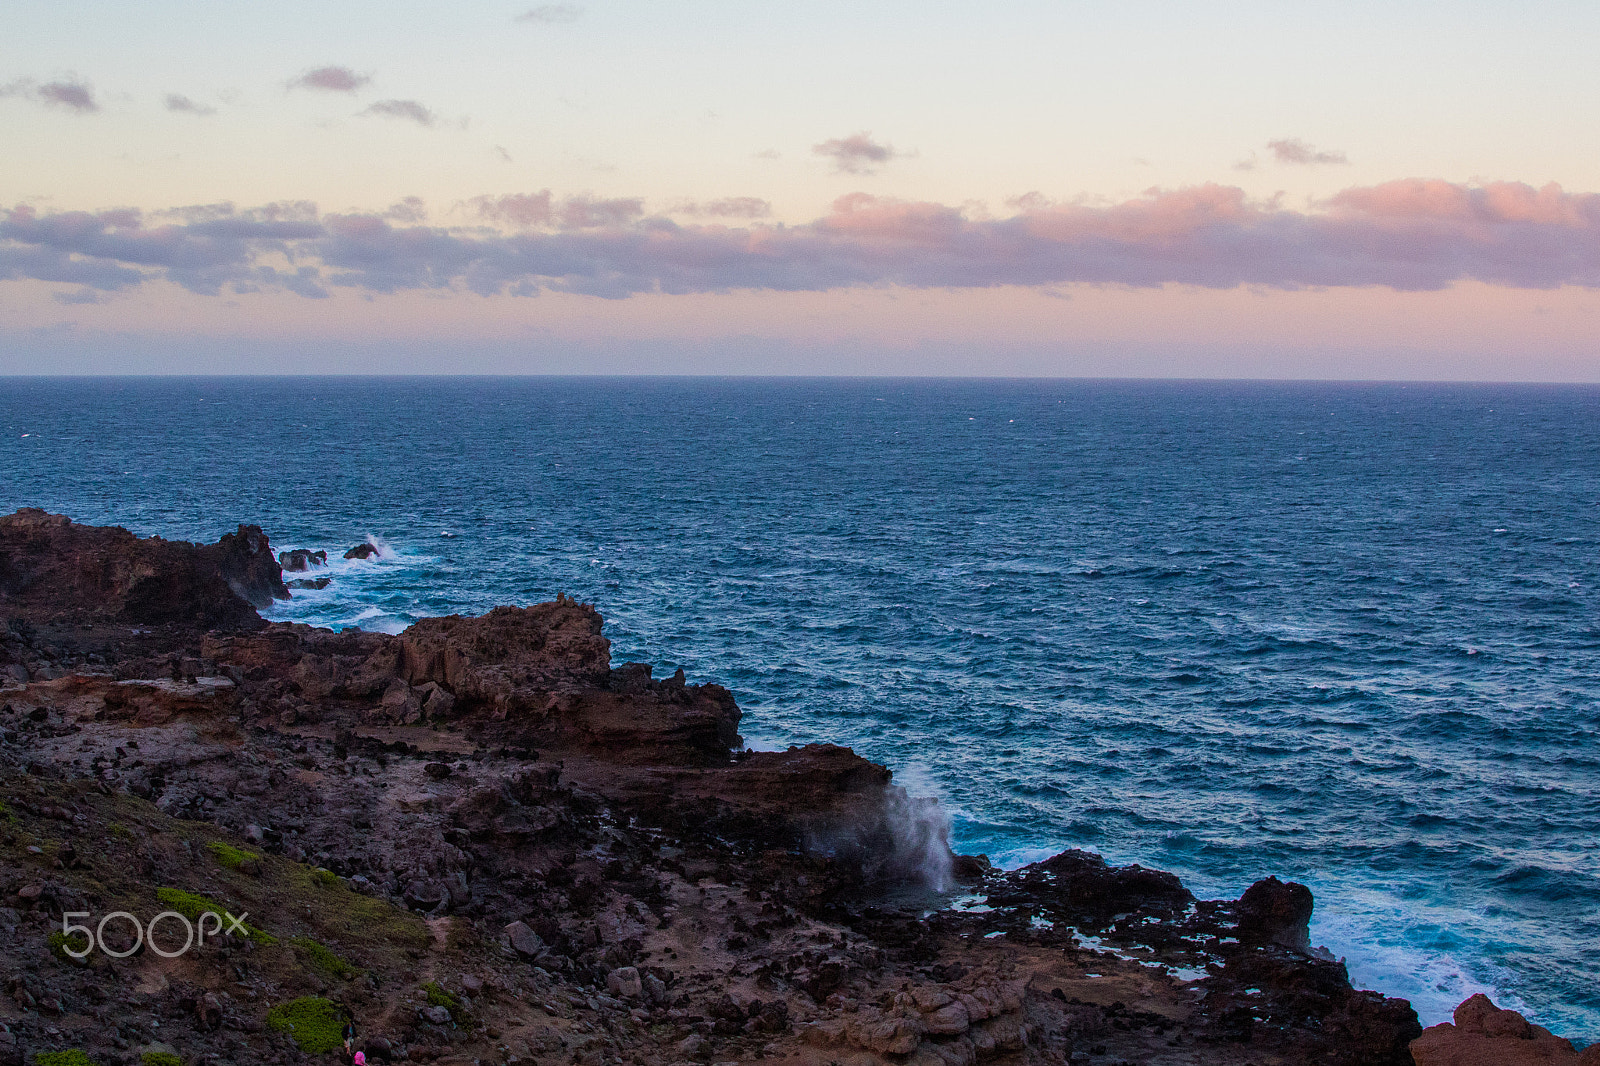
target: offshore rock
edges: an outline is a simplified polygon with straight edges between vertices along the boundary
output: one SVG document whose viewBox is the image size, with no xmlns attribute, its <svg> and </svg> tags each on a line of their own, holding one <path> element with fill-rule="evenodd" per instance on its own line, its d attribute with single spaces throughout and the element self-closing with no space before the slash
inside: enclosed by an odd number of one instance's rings
<svg viewBox="0 0 1600 1066">
<path fill-rule="evenodd" d="M 315 567 L 326 566 L 328 553 L 324 550 L 312 551 L 308 549 L 296 549 L 278 553 L 278 559 L 283 572 L 296 572 L 305 571 Z"/>
</svg>

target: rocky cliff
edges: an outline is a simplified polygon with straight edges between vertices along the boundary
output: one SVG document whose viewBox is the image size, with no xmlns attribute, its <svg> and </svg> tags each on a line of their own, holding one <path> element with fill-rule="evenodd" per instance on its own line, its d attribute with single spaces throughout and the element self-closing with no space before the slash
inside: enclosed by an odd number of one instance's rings
<svg viewBox="0 0 1600 1066">
<path fill-rule="evenodd" d="M 890 771 L 831 744 L 750 753 L 737 737 L 741 711 L 727 689 L 612 661 L 598 612 L 572 600 L 422 621 L 398 636 L 264 623 L 251 606 L 283 588 L 266 535 L 249 526 L 209 547 L 144 539 L 27 510 L 0 523 L 0 1007 L 0 1066 L 74 1049 L 103 1066 L 228 1062 L 292 1063 L 324 1052 L 326 1029 L 350 1020 L 373 1058 L 421 1061 L 887 1063 L 1407 1063 L 1420 1026 L 1406 1003 L 1353 989 L 1341 964 L 1313 953 L 1306 932 L 1313 900 L 1302 886 L 1265 879 L 1238 901 L 1197 901 L 1173 876 L 1073 851 L 1009 874 L 949 852 L 942 812 L 895 787 Z M 98 948 L 79 961 L 60 934 L 64 915 L 208 914 L 246 915 L 246 926 L 169 958 L 117 918 Z"/>
</svg>

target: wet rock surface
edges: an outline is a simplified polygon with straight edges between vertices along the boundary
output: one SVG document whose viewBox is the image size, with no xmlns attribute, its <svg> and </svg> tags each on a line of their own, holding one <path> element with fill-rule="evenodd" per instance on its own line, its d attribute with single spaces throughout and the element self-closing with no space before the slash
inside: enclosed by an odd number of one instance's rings
<svg viewBox="0 0 1600 1066">
<path fill-rule="evenodd" d="M 1408 1004 L 1352 989 L 1342 964 L 1312 954 L 1304 934 L 1312 900 L 1303 886 L 1263 880 L 1238 901 L 1196 901 L 1173 875 L 1070 851 L 1009 874 L 947 851 L 943 813 L 897 788 L 889 770 L 826 743 L 758 753 L 740 748 L 738 704 L 724 688 L 613 664 L 595 608 L 569 600 L 422 622 L 399 636 L 263 623 L 249 604 L 283 587 L 279 560 L 252 526 L 209 548 L 146 541 L 25 511 L 0 525 L 0 1066 L 39 1051 L 84 1048 L 100 1066 L 135 1066 L 158 1043 L 188 1062 L 292 1063 L 311 1057 L 274 1018 L 306 996 L 334 1004 L 375 1062 L 888 1063 L 1408 1063 L 1420 1029 Z M 59 938 L 64 914 L 156 916 L 212 905 L 249 926 L 168 958 L 114 919 L 94 952 L 77 960 Z M 140 589 L 156 569 L 181 570 L 183 598 Z M 1472 1035 L 1529 1042 L 1490 1018 Z"/>
</svg>

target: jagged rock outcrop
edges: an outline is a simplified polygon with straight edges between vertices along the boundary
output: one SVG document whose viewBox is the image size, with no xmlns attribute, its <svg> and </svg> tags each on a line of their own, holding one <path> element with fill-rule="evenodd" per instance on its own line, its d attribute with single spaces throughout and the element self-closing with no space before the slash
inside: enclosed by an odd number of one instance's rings
<svg viewBox="0 0 1600 1066">
<path fill-rule="evenodd" d="M 36 625 L 73 625 L 119 623 L 249 629 L 264 625 L 254 609 L 289 596 L 266 535 L 256 526 L 243 525 L 213 546 L 137 537 L 125 529 L 84 526 L 31 507 L 0 518 L 0 618 Z"/>
<path fill-rule="evenodd" d="M 1574 1049 L 1570 1041 L 1529 1022 L 1517 1011 L 1499 1008 L 1486 996 L 1479 993 L 1464 1001 L 1454 1010 L 1453 1023 L 1443 1023 L 1427 1028 L 1409 1047 L 1416 1066 L 1600 1066 L 1600 1044 L 1592 1045 L 1580 1053 Z"/>
</svg>

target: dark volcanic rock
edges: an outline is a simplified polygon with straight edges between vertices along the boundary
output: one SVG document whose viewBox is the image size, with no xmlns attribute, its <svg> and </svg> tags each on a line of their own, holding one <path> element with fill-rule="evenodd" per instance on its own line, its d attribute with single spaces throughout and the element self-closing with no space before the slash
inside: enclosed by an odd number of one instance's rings
<svg viewBox="0 0 1600 1066">
<path fill-rule="evenodd" d="M 1305 953 L 1310 953 L 1309 924 L 1314 904 L 1311 890 L 1300 883 L 1280 881 L 1277 877 L 1269 877 L 1253 884 L 1243 895 L 1236 906 L 1239 939 L 1244 943 L 1255 944 L 1273 943 Z"/>
<path fill-rule="evenodd" d="M 1100 925 L 1123 913 L 1170 915 L 1194 902 L 1194 898 L 1175 875 L 1138 866 L 1111 867 L 1099 854 L 1073 849 L 1021 869 L 1004 883 L 1006 888 L 990 893 L 991 905 L 1012 905 L 1014 896 L 1035 898 L 1061 919 Z"/>
<path fill-rule="evenodd" d="M 264 624 L 254 610 L 289 596 L 267 538 L 257 526 L 240 526 L 237 532 L 224 535 L 215 546 L 137 537 L 123 528 L 82 526 L 38 509 L 25 509 L 0 519 L 0 616 L 36 624 L 90 624 L 94 623 L 183 624 L 206 628 L 257 628 Z"/>
<path fill-rule="evenodd" d="M 371 542 L 364 542 L 349 549 L 343 554 L 343 558 L 348 560 L 352 559 L 363 560 L 382 554 Z"/>
<path fill-rule="evenodd" d="M 308 570 L 312 568 L 326 565 L 328 553 L 324 550 L 312 551 L 308 549 L 296 549 L 292 551 L 279 552 L 278 559 L 282 570 L 286 572 L 296 572 Z"/>
</svg>

